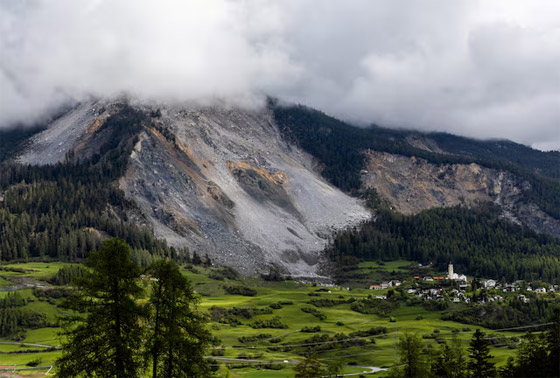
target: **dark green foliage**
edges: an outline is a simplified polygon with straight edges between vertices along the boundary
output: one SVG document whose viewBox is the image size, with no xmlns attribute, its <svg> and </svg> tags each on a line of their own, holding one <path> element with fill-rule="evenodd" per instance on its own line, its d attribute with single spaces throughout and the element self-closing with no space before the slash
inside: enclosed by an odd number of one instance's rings
<svg viewBox="0 0 560 378">
<path fill-rule="evenodd" d="M 285 329 L 289 327 L 286 324 L 282 323 L 281 318 L 277 316 L 276 316 L 271 319 L 265 320 L 258 320 L 250 324 L 249 324 L 252 328 L 257 329 L 267 328 L 276 329 Z"/>
<path fill-rule="evenodd" d="M 252 296 L 253 296 L 257 295 L 257 291 L 248 287 L 240 286 L 224 286 L 224 290 L 225 290 L 227 294 L 233 295 Z"/>
<path fill-rule="evenodd" d="M 327 334 L 318 334 L 306 339 L 301 343 L 305 345 L 302 350 L 297 353 L 303 354 L 316 353 L 336 349 L 345 349 L 354 346 L 364 346 L 368 343 L 365 339 L 357 337 L 353 334 L 336 333 L 335 335 L 331 336 Z"/>
<path fill-rule="evenodd" d="M 319 299 L 313 299 L 308 302 L 308 303 L 313 305 L 316 307 L 332 307 L 338 305 L 347 303 L 351 303 L 355 301 L 354 297 L 347 300 L 345 299 L 335 299 L 325 298 L 321 298 Z"/>
<path fill-rule="evenodd" d="M 42 361 L 42 359 L 41 358 L 37 358 L 33 360 L 32 360 L 27 363 L 26 362 L 26 366 L 33 367 L 35 367 L 39 365 Z"/>
<path fill-rule="evenodd" d="M 57 285 L 62 285 L 62 286 L 71 284 L 74 279 L 77 278 L 82 277 L 84 273 L 84 268 L 80 265 L 66 265 L 58 270 L 57 274 L 52 278 L 51 282 Z"/>
<path fill-rule="evenodd" d="M 301 308 L 301 312 L 302 311 L 310 314 L 322 321 L 325 320 L 326 320 L 327 316 L 323 313 L 313 308 L 305 307 Z"/>
<path fill-rule="evenodd" d="M 441 346 L 439 352 L 432 362 L 431 369 L 433 376 L 444 378 L 461 378 L 465 377 L 466 373 L 465 371 L 466 359 L 463 352 L 460 340 L 454 336 L 449 346 L 445 341 Z"/>
<path fill-rule="evenodd" d="M 374 336 L 382 334 L 386 334 L 389 330 L 385 327 L 380 326 L 378 327 L 373 327 L 366 330 L 356 331 L 350 334 L 350 337 L 365 337 Z"/>
<path fill-rule="evenodd" d="M 206 318 L 196 311 L 196 306 L 198 299 L 195 295 L 189 281 L 182 275 L 177 264 L 168 260 L 160 260 L 150 267 L 150 272 L 156 281 L 152 285 L 149 303 L 150 320 L 151 326 L 148 337 L 149 353 L 152 359 L 152 377 L 206 377 L 210 375 L 210 368 L 208 362 L 204 359 L 204 354 L 212 340 L 211 334 L 206 327 Z"/>
<path fill-rule="evenodd" d="M 558 305 L 560 301 L 541 298 L 532 298 L 530 302 L 524 303 L 516 297 L 508 301 L 506 305 L 492 303 L 464 305 L 456 306 L 443 314 L 442 320 L 451 320 L 468 324 L 474 324 L 493 329 L 510 328 L 530 324 L 536 324 L 551 317 L 554 312 L 554 301 Z"/>
<path fill-rule="evenodd" d="M 211 271 L 208 275 L 209 278 L 222 281 L 226 279 L 233 280 L 239 279 L 239 275 L 233 268 L 229 267 L 224 267 Z"/>
<path fill-rule="evenodd" d="M 456 271 L 483 277 L 505 278 L 509 282 L 519 279 L 530 281 L 539 280 L 552 282 L 560 280 L 560 240 L 551 236 L 540 234 L 499 219 L 497 211 L 492 207 L 471 210 L 457 207 L 451 208 L 428 210 L 412 216 L 405 216 L 386 211 L 379 211 L 375 221 L 366 222 L 359 229 L 349 230 L 338 234 L 327 251 L 331 259 L 343 263 L 344 257 L 351 256 L 370 261 L 404 259 L 422 262 L 434 261 L 436 270 L 445 271 L 449 261 L 453 261 Z"/>
<path fill-rule="evenodd" d="M 74 290 L 67 288 L 50 288 L 44 289 L 35 287 L 33 290 L 33 294 L 36 298 L 40 299 L 46 299 L 50 298 L 55 299 L 67 298 L 71 296 Z"/>
<path fill-rule="evenodd" d="M 399 307 L 399 303 L 396 301 L 377 299 L 365 299 L 361 300 L 357 300 L 351 304 L 351 309 L 354 311 L 365 314 L 376 314 L 382 316 L 389 316 L 391 312 Z"/>
<path fill-rule="evenodd" d="M 69 299 L 70 307 L 86 314 L 85 319 L 77 318 L 68 319 L 65 332 L 66 338 L 62 343 L 63 353 L 57 364 L 59 377 L 101 376 L 107 377 L 130 378 L 140 376 L 143 366 L 142 361 L 143 329 L 139 324 L 145 313 L 136 300 L 144 292 L 138 282 L 140 268 L 130 260 L 130 247 L 121 239 L 111 239 L 104 242 L 98 252 L 92 253 L 88 259 L 88 264 L 91 268 L 75 284 L 79 290 Z"/>
<path fill-rule="evenodd" d="M 305 359 L 296 365 L 294 369 L 295 373 L 295 378 L 305 378 L 328 377 L 339 377 L 345 364 L 343 360 L 335 359 L 326 363 L 326 367 L 325 365 L 324 368 L 317 358 L 313 355 L 308 355 Z"/>
<path fill-rule="evenodd" d="M 490 342 L 485 338 L 485 333 L 477 329 L 473 335 L 468 349 L 469 353 L 468 371 L 472 377 L 483 378 L 490 378 L 496 376 L 496 370 L 494 365 L 491 361 L 492 357 L 489 351 Z"/>
<path fill-rule="evenodd" d="M 364 166 L 364 156 L 361 151 L 363 147 L 363 130 L 349 126 L 340 121 L 304 107 L 274 107 L 274 117 L 284 135 L 292 141 L 298 144 L 305 150 L 320 160 L 323 165 L 322 174 L 336 186 L 344 190 L 357 190 L 360 186 L 360 179 L 359 172 Z"/>
<path fill-rule="evenodd" d="M 307 333 L 314 333 L 321 332 L 321 327 L 319 326 L 309 327 L 311 326 L 304 326 L 300 331 L 300 332 Z"/>
<path fill-rule="evenodd" d="M 127 223 L 125 212 L 130 206 L 115 182 L 125 171 L 129 156 L 144 118 L 144 114 L 124 105 L 119 112 L 109 117 L 101 129 L 110 134 L 107 143 L 100 148 L 99 152 L 84 162 L 67 162 L 46 166 L 26 166 L 13 163 L 0 162 L 0 193 L 5 198 L 0 203 L 0 259 L 6 261 L 33 257 L 69 260 L 84 259 L 89 252 L 97 249 L 101 241 L 100 231 L 112 236 L 122 237 L 135 249 L 149 250 L 155 254 L 170 256 L 172 252 L 165 242 L 154 239 L 151 229 L 142 229 Z"/>
<path fill-rule="evenodd" d="M 560 377 L 560 310 L 558 307 L 551 318 L 553 324 L 548 331 L 546 335 L 546 339 L 548 344 L 548 362 L 549 370 L 552 376 L 556 377 Z"/>
<path fill-rule="evenodd" d="M 555 378 L 560 377 L 560 361 L 559 357 L 560 343 L 560 311 L 556 310 L 551 318 L 553 324 L 547 331 L 541 334 L 527 334 L 519 347 L 515 360 L 510 358 L 505 366 L 500 369 L 500 376 L 503 378 L 528 377 L 548 377 Z"/>
<path fill-rule="evenodd" d="M 394 368 L 391 375 L 393 377 L 420 378 L 428 376 L 428 368 L 425 357 L 422 353 L 422 343 L 419 336 L 405 333 L 399 337 L 398 348 L 400 367 Z"/>
<path fill-rule="evenodd" d="M 324 372 L 320 362 L 315 356 L 308 356 L 294 367 L 295 374 L 295 378 L 313 378 L 322 377 L 324 374 Z"/>
<path fill-rule="evenodd" d="M 17 291 L 13 291 L 15 292 L 9 292 L 2 298 L 0 298 L 0 308 L 4 308 L 17 307 L 25 306 L 26 303 L 27 305 L 27 300 L 20 295 Z"/>
<path fill-rule="evenodd" d="M 322 174 L 334 185 L 346 191 L 355 192 L 361 188 L 360 172 L 365 166 L 365 158 L 364 151 L 370 149 L 389 153 L 422 158 L 433 164 L 466 164 L 475 163 L 490 168 L 509 171 L 529 182 L 532 187 L 524 193 L 527 201 L 536 203 L 543 211 L 560 220 L 560 182 L 540 174 L 547 174 L 556 178 L 560 177 L 560 153 L 556 152 L 544 153 L 509 142 L 479 142 L 444 134 L 427 135 L 435 138 L 449 149 L 449 154 L 434 153 L 411 146 L 407 141 L 407 136 L 420 134 L 416 132 L 393 130 L 377 127 L 357 128 L 319 112 L 302 106 L 279 107 L 271 100 L 275 119 L 285 137 L 300 146 L 319 160 L 322 164 Z"/>
<path fill-rule="evenodd" d="M 450 153 L 488 159 L 502 160 L 507 162 L 511 162 L 520 166 L 553 178 L 560 178 L 560 151 L 543 152 L 517 143 L 506 140 L 497 140 L 483 141 L 461 137 L 444 133 L 431 133 L 426 136 L 435 141 L 440 148 Z"/>
<path fill-rule="evenodd" d="M 212 306 L 209 310 L 211 320 L 217 322 L 228 324 L 241 324 L 237 318 L 250 319 L 254 316 L 268 314 L 272 314 L 273 312 L 271 308 L 248 308 L 250 307 L 243 308 L 239 308 L 235 307 L 228 309 L 222 307 Z"/>
<path fill-rule="evenodd" d="M 248 336 L 244 336 L 237 339 L 241 343 L 252 343 L 262 341 L 274 337 L 270 334 L 256 334 L 258 335 Z"/>
<path fill-rule="evenodd" d="M 6 337 L 11 336 L 23 329 L 28 328 L 35 328 L 44 327 L 49 325 L 45 315 L 23 307 L 27 304 L 27 300 L 21 296 L 18 292 L 9 292 L 4 298 L 0 298 L 0 337 Z"/>
</svg>

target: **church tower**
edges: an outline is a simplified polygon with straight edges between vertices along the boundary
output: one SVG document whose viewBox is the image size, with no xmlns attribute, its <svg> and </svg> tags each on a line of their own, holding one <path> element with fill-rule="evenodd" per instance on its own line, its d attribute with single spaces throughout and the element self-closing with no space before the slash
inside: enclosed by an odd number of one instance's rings
<svg viewBox="0 0 560 378">
<path fill-rule="evenodd" d="M 448 279 L 452 280 L 454 276 L 453 265 L 452 263 L 449 263 L 448 268 Z"/>
</svg>

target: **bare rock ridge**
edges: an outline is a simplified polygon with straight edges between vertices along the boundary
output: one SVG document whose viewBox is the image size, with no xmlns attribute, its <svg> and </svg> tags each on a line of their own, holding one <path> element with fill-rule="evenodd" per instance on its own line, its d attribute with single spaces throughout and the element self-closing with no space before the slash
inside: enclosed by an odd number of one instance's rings
<svg viewBox="0 0 560 378">
<path fill-rule="evenodd" d="M 366 169 L 362 171 L 361 177 L 363 188 L 374 187 L 382 197 L 388 200 L 392 207 L 399 212 L 409 215 L 431 208 L 461 206 L 472 207 L 491 201 L 502 208 L 502 217 L 515 223 L 523 224 L 538 232 L 544 232 L 560 237 L 560 221 L 549 216 L 533 204 L 523 202 L 523 190 L 529 188 L 530 184 L 508 172 L 483 167 L 477 164 L 452 164 L 434 165 L 423 159 L 368 150 L 366 154 Z M 435 143 L 423 141 L 424 145 L 430 144 L 429 148 L 433 150 L 438 148 Z"/>
<path fill-rule="evenodd" d="M 328 236 L 341 229 L 358 224 L 369 217 L 369 213 L 358 200 L 348 196 L 328 183 L 314 170 L 311 156 L 283 140 L 269 112 L 214 108 L 189 109 L 162 107 L 157 117 L 150 118 L 149 125 L 143 128 L 131 155 L 126 173 L 118 182 L 126 196 L 136 204 L 136 209 L 129 217 L 152 228 L 157 237 L 165 238 L 171 246 L 186 246 L 200 254 L 207 253 L 216 263 L 233 266 L 246 274 L 264 272 L 271 264 L 295 276 L 316 276 Z M 114 104 L 91 101 L 80 105 L 57 120 L 46 130 L 34 137 L 29 147 L 18 159 L 22 162 L 33 164 L 46 164 L 64 160 L 69 154 L 83 158 L 95 152 L 95 145 L 103 142 L 103 132 L 97 132 L 98 127 L 114 110 Z M 153 108 L 138 106 L 149 115 Z"/>
<path fill-rule="evenodd" d="M 125 174 L 119 179 L 118 185 L 135 206 L 127 215 L 134 223 L 153 229 L 156 237 L 165 238 L 170 245 L 189 248 L 200 254 L 207 254 L 218 264 L 232 266 L 248 275 L 267 271 L 272 264 L 292 276 L 312 277 L 317 275 L 325 245 L 329 237 L 338 230 L 358 225 L 371 216 L 358 199 L 350 197 L 325 181 L 317 170 L 322 166 L 313 157 L 283 138 L 270 110 L 244 110 L 215 107 L 191 108 L 135 104 L 134 108 L 146 115 L 146 119 L 137 133 Z M 372 187 L 398 211 L 404 214 L 413 214 L 435 207 L 465 206 L 472 207 L 489 201 L 499 205 L 504 219 L 560 237 L 560 221 L 551 217 L 524 199 L 524 192 L 531 187 L 529 182 L 506 171 L 487 168 L 477 164 L 434 164 L 420 158 L 366 150 L 366 168 L 361 173 L 361 189 Z M 32 164 L 52 164 L 67 159 L 82 160 L 94 155 L 111 137 L 106 120 L 120 110 L 119 102 L 93 100 L 78 105 L 51 124 L 49 128 L 33 137 L 28 147 L 18 158 L 20 162 Z M 412 134 L 405 139 L 409 146 L 439 154 L 451 153 L 430 138 Z"/>
</svg>

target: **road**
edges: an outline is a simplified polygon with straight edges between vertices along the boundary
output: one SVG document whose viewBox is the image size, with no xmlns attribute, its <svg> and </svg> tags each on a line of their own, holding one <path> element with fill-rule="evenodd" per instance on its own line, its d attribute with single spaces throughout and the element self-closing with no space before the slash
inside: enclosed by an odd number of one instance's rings
<svg viewBox="0 0 560 378">
<path fill-rule="evenodd" d="M 286 360 L 282 361 L 278 360 L 274 361 L 270 361 L 254 359 L 244 359 L 224 357 L 219 357 L 207 356 L 207 358 L 212 358 L 221 361 L 243 362 L 247 363 L 274 364 L 278 364 L 295 365 L 299 363 L 299 361 L 292 361 Z M 387 368 L 383 368 L 371 366 L 351 366 L 357 368 L 363 368 L 364 370 L 363 372 L 340 374 L 339 377 L 344 377 L 364 375 L 374 374 L 374 373 L 388 370 Z"/>
</svg>

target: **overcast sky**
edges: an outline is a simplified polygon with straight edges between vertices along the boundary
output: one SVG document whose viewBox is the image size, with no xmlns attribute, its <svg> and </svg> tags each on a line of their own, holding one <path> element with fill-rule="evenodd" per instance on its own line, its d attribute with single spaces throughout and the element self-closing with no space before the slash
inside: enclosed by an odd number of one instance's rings
<svg viewBox="0 0 560 378">
<path fill-rule="evenodd" d="M 31 122 L 48 114 L 70 98 L 81 99 L 88 95 L 111 96 L 124 92 L 146 99 L 208 103 L 217 99 L 238 106 L 257 106 L 268 95 L 313 106 L 333 115 L 358 123 L 443 131 L 482 138 L 507 138 L 543 149 L 560 149 L 560 0 L 238 0 L 0 0 L 0 127 L 19 122 Z"/>
</svg>

